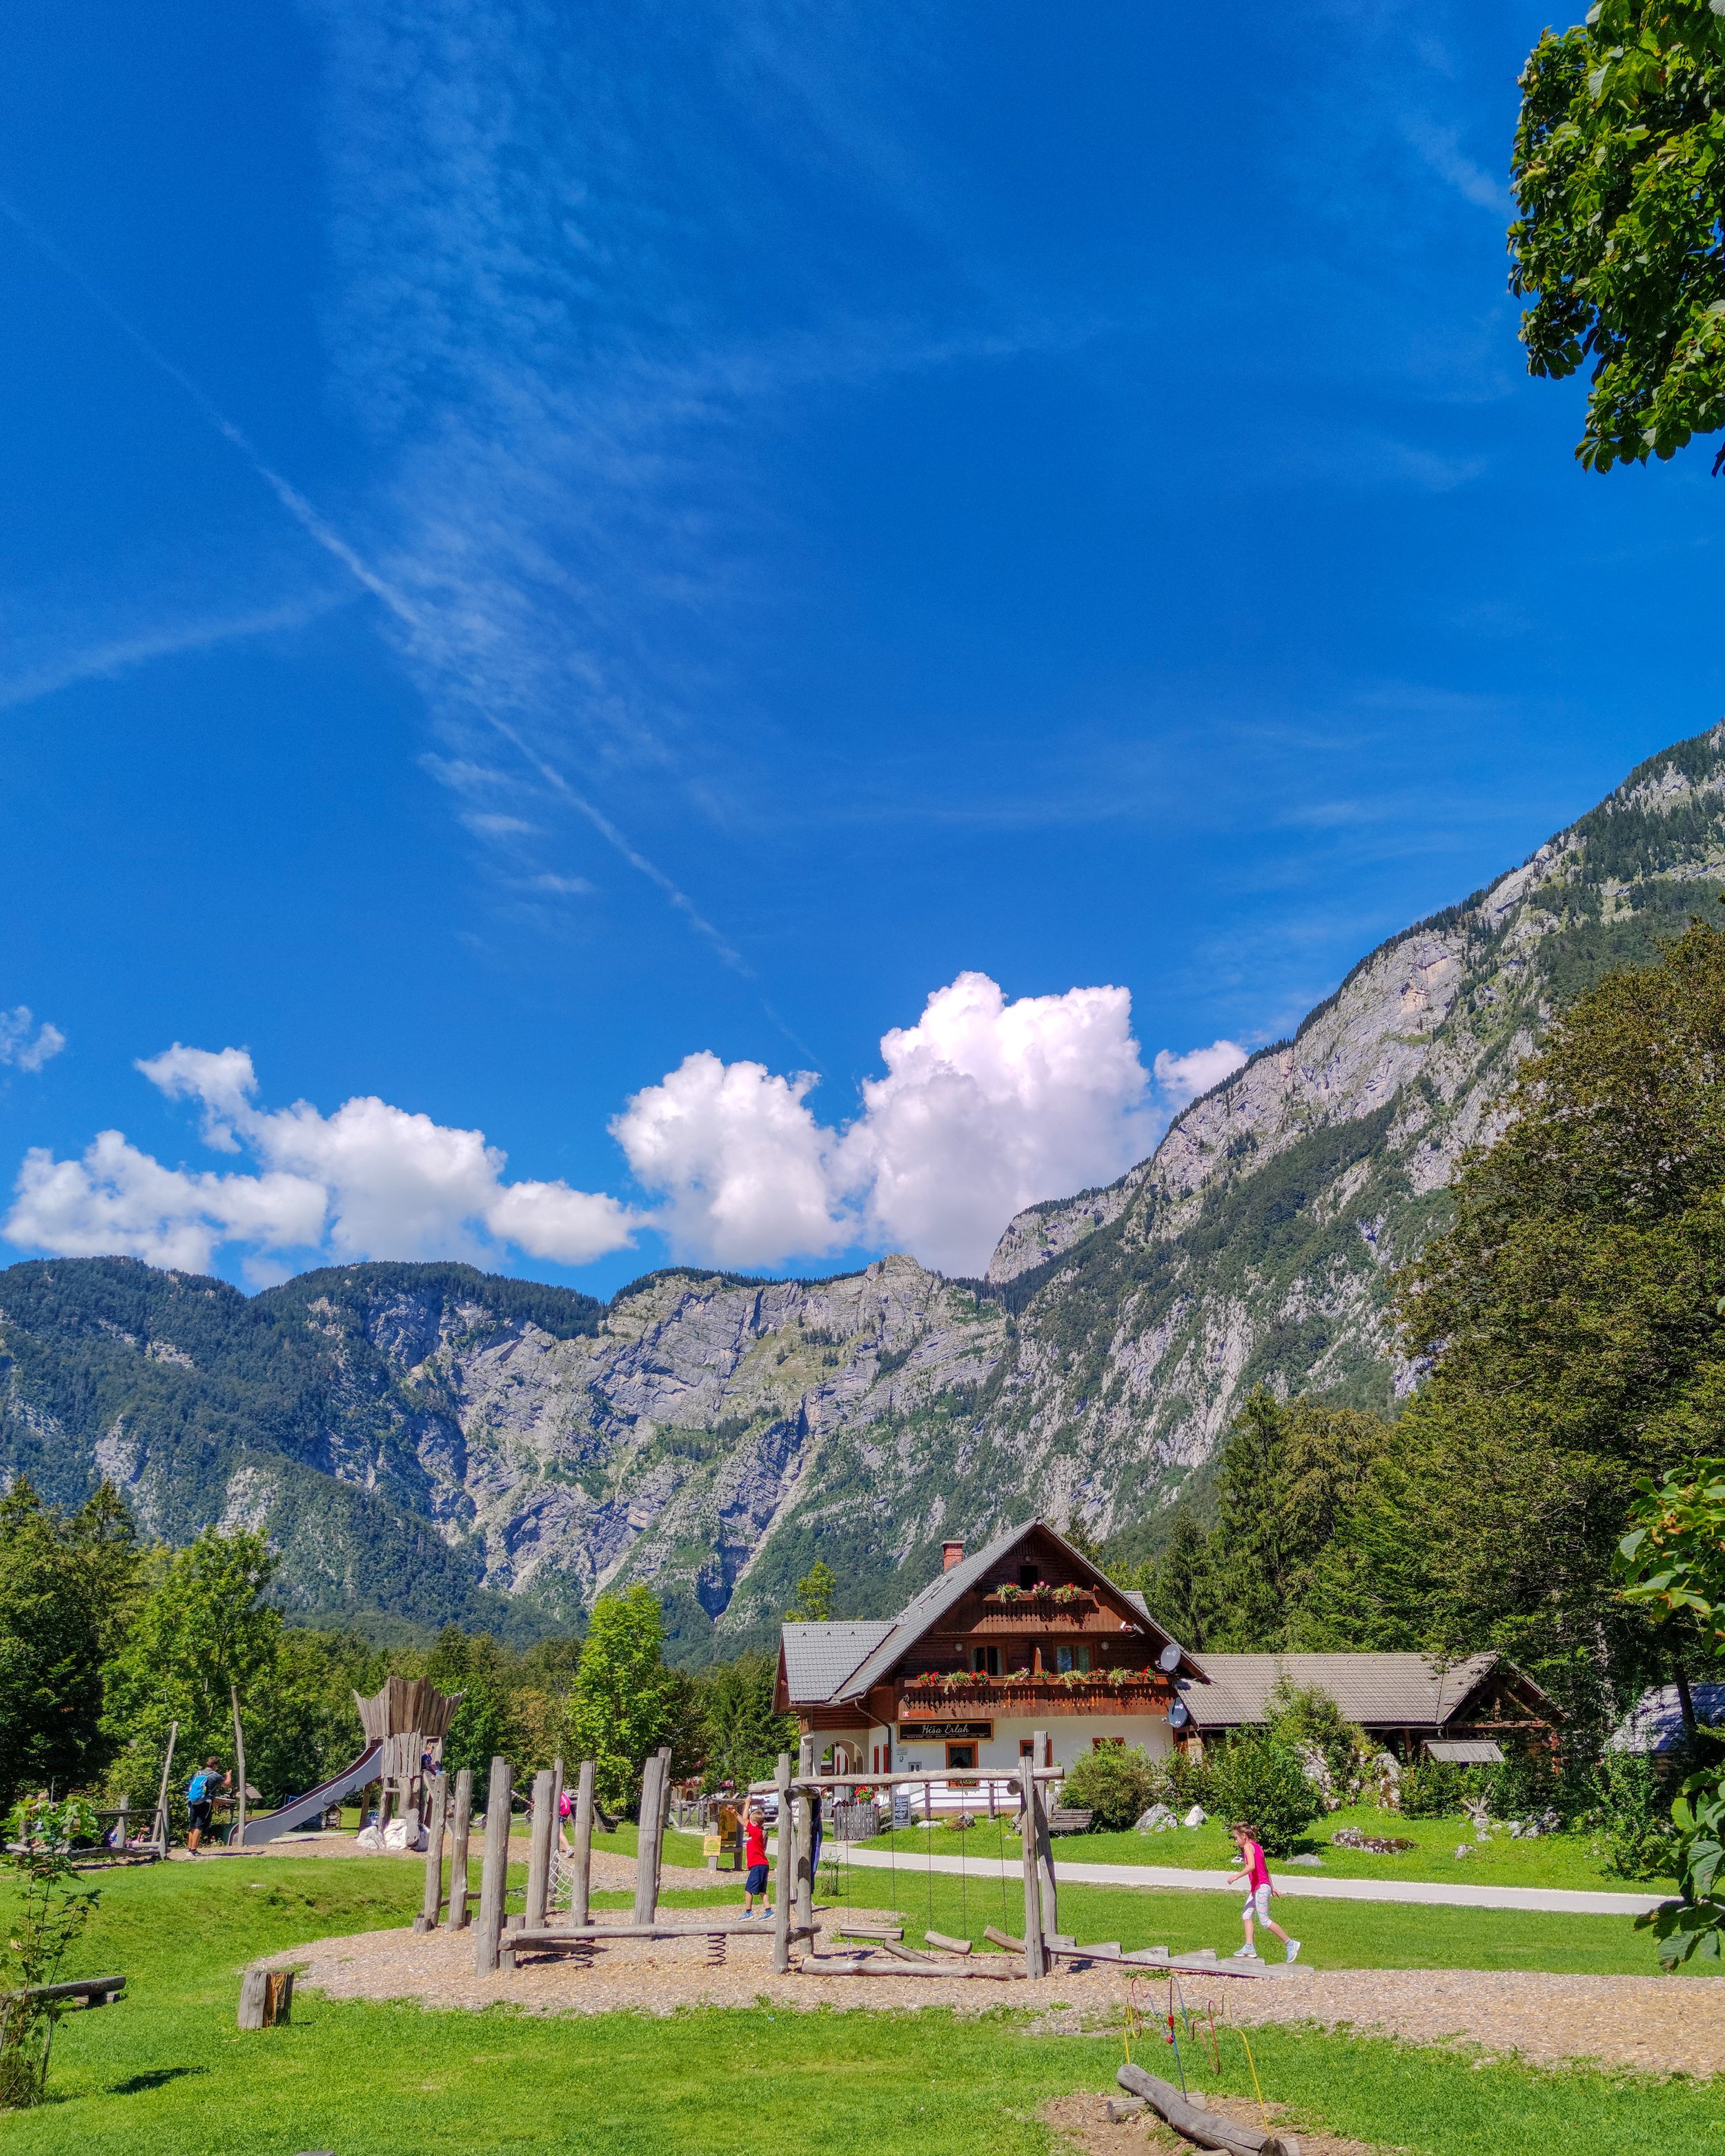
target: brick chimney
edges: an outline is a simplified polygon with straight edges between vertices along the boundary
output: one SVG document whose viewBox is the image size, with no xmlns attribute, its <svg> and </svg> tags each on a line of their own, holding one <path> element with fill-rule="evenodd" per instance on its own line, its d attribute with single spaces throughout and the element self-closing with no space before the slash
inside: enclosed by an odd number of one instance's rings
<svg viewBox="0 0 1725 2156">
<path fill-rule="evenodd" d="M 943 1571 L 951 1569 L 963 1561 L 964 1555 L 964 1545 L 962 1540 L 948 1540 L 943 1543 Z"/>
</svg>

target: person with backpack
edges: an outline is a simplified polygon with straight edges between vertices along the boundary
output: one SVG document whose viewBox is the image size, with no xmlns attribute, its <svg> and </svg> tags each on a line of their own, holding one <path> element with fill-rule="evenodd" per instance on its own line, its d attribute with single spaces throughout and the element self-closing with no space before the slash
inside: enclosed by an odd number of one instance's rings
<svg viewBox="0 0 1725 2156">
<path fill-rule="evenodd" d="M 231 1783 L 231 1776 L 221 1769 L 218 1758 L 212 1757 L 195 1773 L 188 1784 L 186 1794 L 189 1820 L 187 1850 L 191 1856 L 198 1856 L 202 1835 L 212 1830 L 213 1802 L 218 1795 L 226 1792 Z"/>
</svg>

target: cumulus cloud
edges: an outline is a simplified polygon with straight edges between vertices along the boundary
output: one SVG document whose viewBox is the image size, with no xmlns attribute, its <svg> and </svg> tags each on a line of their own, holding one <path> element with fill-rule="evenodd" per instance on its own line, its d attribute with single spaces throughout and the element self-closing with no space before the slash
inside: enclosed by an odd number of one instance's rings
<svg viewBox="0 0 1725 2156">
<path fill-rule="evenodd" d="M 230 1241 L 267 1250 L 309 1249 L 343 1258 L 460 1256 L 495 1261 L 506 1245 L 559 1264 L 578 1265 L 631 1242 L 639 1218 L 611 1197 L 578 1191 L 562 1182 L 503 1181 L 506 1157 L 478 1131 L 451 1128 L 369 1096 L 349 1100 L 327 1116 L 305 1101 L 277 1111 L 258 1107 L 255 1070 L 244 1050 L 203 1050 L 177 1045 L 137 1066 L 168 1098 L 195 1100 L 203 1110 L 204 1141 L 221 1151 L 250 1152 L 263 1172 L 218 1175 L 167 1168 L 112 1131 L 100 1134 L 79 1160 L 57 1161 L 44 1149 L 27 1155 L 3 1232 L 13 1244 L 69 1255 L 121 1254 L 193 1270 L 208 1270 L 216 1249 Z"/>
<path fill-rule="evenodd" d="M 888 1075 L 863 1086 L 864 1114 L 845 1137 L 840 1157 L 848 1183 L 862 1189 L 870 1238 L 906 1247 L 943 1271 L 980 1273 L 1007 1221 L 1024 1205 L 1112 1179 L 1149 1149 L 1154 1131 L 1147 1107 L 1147 1080 L 1132 1030 L 1130 993 L 1117 987 L 1084 988 L 1009 1003 L 988 975 L 968 972 L 930 996 L 916 1025 L 887 1032 L 880 1045 Z"/>
<path fill-rule="evenodd" d="M 808 1073 L 786 1079 L 747 1060 L 727 1065 L 709 1051 L 691 1054 L 660 1082 L 636 1094 L 610 1125 L 639 1183 L 665 1201 L 658 1219 L 678 1255 L 728 1265 L 771 1262 L 780 1256 L 822 1256 L 850 1240 L 849 1225 L 839 1206 L 829 1133 L 819 1126 L 803 1098 L 814 1081 Z"/>
<path fill-rule="evenodd" d="M 557 1182 L 506 1181 L 506 1156 L 479 1131 L 443 1125 L 373 1096 L 354 1096 L 327 1115 L 305 1100 L 279 1109 L 259 1105 L 258 1075 L 247 1050 L 174 1045 L 136 1066 L 162 1095 L 197 1106 L 208 1146 L 252 1161 L 254 1171 L 214 1173 L 167 1167 L 107 1130 L 76 1160 L 29 1152 L 3 1232 L 16 1245 L 71 1255 L 120 1253 L 201 1270 L 223 1245 L 241 1245 L 252 1277 L 270 1277 L 282 1250 L 352 1259 L 460 1256 L 494 1263 L 505 1250 L 574 1266 L 629 1245 L 644 1225 L 659 1229 L 676 1256 L 727 1267 L 769 1266 L 859 1248 L 901 1248 L 947 1274 L 980 1274 L 1009 1219 L 1025 1206 L 1110 1181 L 1149 1152 L 1170 1116 L 1240 1066 L 1246 1051 L 1226 1039 L 1182 1054 L 1163 1050 L 1146 1072 L 1126 988 L 1102 986 L 1010 1001 L 988 975 L 968 971 L 930 995 L 917 1021 L 881 1038 L 882 1074 L 861 1085 L 860 1111 L 848 1123 L 820 1122 L 810 1101 L 815 1078 L 698 1051 L 629 1099 L 609 1127 L 651 1211 Z"/>
<path fill-rule="evenodd" d="M 38 1026 L 28 1007 L 21 1004 L 9 1010 L 0 1011 L 0 1065 L 10 1065 L 27 1071 L 36 1072 L 66 1046 L 65 1036 L 57 1027 L 45 1021 Z"/>
<path fill-rule="evenodd" d="M 1112 1178 L 1149 1148 L 1155 1127 L 1126 989 L 1089 988 L 1009 1003 L 994 981 L 969 972 L 931 995 L 916 1024 L 888 1032 L 880 1044 L 887 1075 L 864 1084 L 862 1113 L 844 1131 L 820 1125 L 808 1104 L 809 1076 L 778 1077 L 756 1063 L 726 1065 L 707 1052 L 691 1056 L 663 1081 L 636 1096 L 612 1127 L 639 1181 L 665 1202 L 660 1215 L 678 1253 L 732 1265 L 767 1264 L 787 1255 L 819 1256 L 857 1241 L 907 1249 L 932 1267 L 966 1275 L 981 1271 L 1006 1221 L 1024 1205 Z"/>
<path fill-rule="evenodd" d="M 1211 1045 L 1177 1055 L 1165 1050 L 1158 1053 L 1153 1066 L 1158 1091 L 1171 1111 L 1178 1111 L 1217 1085 L 1248 1060 L 1246 1050 L 1232 1041 L 1219 1039 Z"/>
</svg>

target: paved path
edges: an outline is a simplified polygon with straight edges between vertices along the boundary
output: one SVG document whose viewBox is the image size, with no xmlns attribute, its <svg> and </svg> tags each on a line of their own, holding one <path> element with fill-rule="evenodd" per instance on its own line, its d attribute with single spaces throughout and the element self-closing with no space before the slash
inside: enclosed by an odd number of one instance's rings
<svg viewBox="0 0 1725 2156">
<path fill-rule="evenodd" d="M 1273 1866 L 1278 1891 L 1286 1896 L 1338 1900 L 1458 1906 L 1566 1913 L 1633 1916 L 1659 1907 L 1671 1897 L 1656 1894 L 1439 1882 L 1396 1879 L 1327 1878 Z M 1056 1861 L 1056 1880 L 1062 1883 L 1178 1889 L 1241 1894 L 1225 1872 L 1144 1865 L 1122 1865 Z M 851 1849 L 849 1861 L 860 1866 L 921 1873 L 927 1871 L 991 1880 L 1022 1877 L 1020 1862 L 911 1853 Z"/>
</svg>

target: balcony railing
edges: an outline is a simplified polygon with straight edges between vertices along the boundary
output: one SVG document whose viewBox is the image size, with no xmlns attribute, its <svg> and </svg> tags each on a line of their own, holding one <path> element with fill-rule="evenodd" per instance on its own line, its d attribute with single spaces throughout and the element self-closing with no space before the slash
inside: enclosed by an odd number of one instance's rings
<svg viewBox="0 0 1725 2156">
<path fill-rule="evenodd" d="M 933 1674 L 905 1680 L 900 1686 L 901 1704 L 937 1707 L 950 1713 L 966 1706 L 1007 1704 L 1017 1697 L 1029 1701 L 1051 1697 L 1104 1700 L 1121 1697 L 1159 1696 L 1170 1691 L 1168 1679 L 1156 1670 L 1145 1669 L 1058 1672 L 1012 1673 L 997 1676 L 970 1672 L 957 1672 L 956 1680 Z"/>
</svg>

